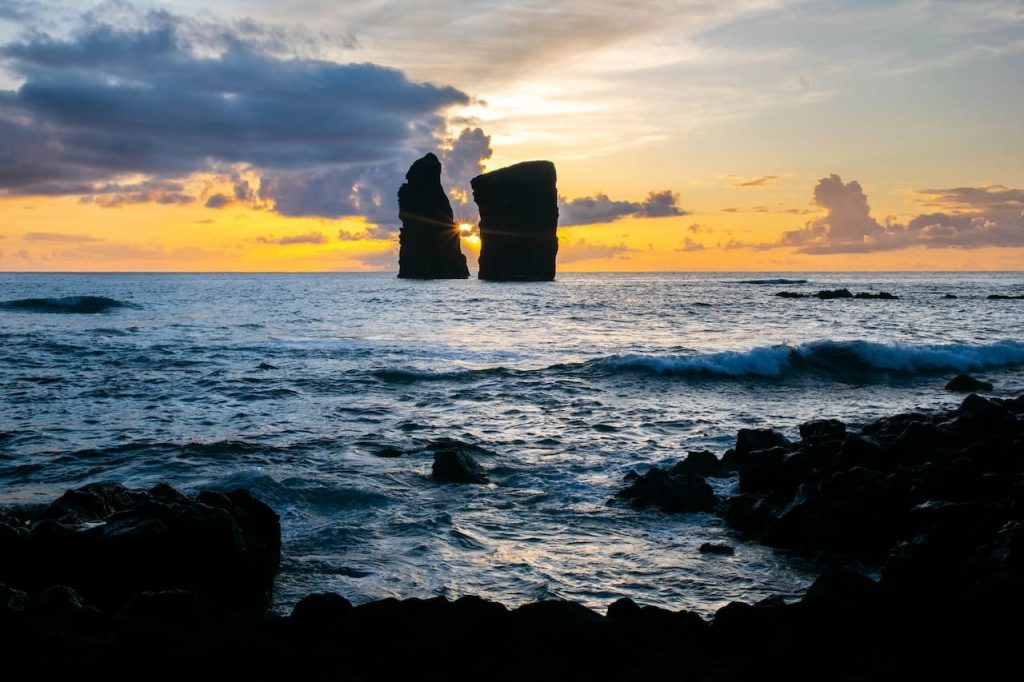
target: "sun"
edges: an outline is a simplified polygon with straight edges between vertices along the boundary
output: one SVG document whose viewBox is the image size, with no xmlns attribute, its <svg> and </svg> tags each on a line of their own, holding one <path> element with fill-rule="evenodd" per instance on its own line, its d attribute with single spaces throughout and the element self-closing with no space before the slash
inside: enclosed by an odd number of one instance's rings
<svg viewBox="0 0 1024 682">
<path fill-rule="evenodd" d="M 462 236 L 467 236 L 472 234 L 474 226 L 472 224 L 463 222 L 458 224 L 458 230 Z"/>
</svg>

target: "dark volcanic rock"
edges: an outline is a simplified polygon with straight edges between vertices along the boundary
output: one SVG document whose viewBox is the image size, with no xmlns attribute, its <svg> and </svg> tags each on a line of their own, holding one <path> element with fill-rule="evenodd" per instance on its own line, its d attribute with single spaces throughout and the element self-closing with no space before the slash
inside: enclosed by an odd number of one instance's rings
<svg viewBox="0 0 1024 682">
<path fill-rule="evenodd" d="M 840 288 L 842 289 L 828 290 L 821 290 L 814 295 L 820 299 L 854 298 L 853 294 L 847 288 Z"/>
<path fill-rule="evenodd" d="M 898 297 L 888 292 L 871 293 L 869 292 L 859 292 L 853 297 L 857 299 L 882 300 L 896 300 Z"/>
<path fill-rule="evenodd" d="M 995 294 L 987 296 L 987 300 L 1020 300 L 1024 299 L 1024 295 L 1008 295 Z"/>
<path fill-rule="evenodd" d="M 956 299 L 958 298 L 955 294 L 946 293 L 940 298 L 945 299 Z"/>
<path fill-rule="evenodd" d="M 450 446 L 435 450 L 432 468 L 432 478 L 436 481 L 442 483 L 488 483 L 488 478 L 479 464 L 469 453 L 456 446 Z"/>
<path fill-rule="evenodd" d="M 10 514 L 0 524 L 0 581 L 31 591 L 55 585 L 69 585 L 96 606 L 117 608 L 140 592 L 179 589 L 191 591 L 224 608 L 260 613 L 266 606 L 280 559 L 280 526 L 277 514 L 246 491 L 238 490 L 225 494 L 205 492 L 193 499 L 164 484 L 147 491 L 129 490 L 117 484 L 96 484 L 70 491 L 49 506 L 40 520 L 21 520 Z"/>
<path fill-rule="evenodd" d="M 440 181 L 441 163 L 434 154 L 429 153 L 412 164 L 406 175 L 407 182 L 398 190 L 399 214 L 402 224 L 400 235 L 399 277 L 418 279 L 463 279 L 469 276 L 465 256 L 461 253 L 458 229 L 454 222 L 453 211 Z"/>
<path fill-rule="evenodd" d="M 846 425 L 841 421 L 834 419 L 820 419 L 803 423 L 799 427 L 799 433 L 804 440 L 823 437 L 840 437 L 844 435 L 846 431 Z"/>
<path fill-rule="evenodd" d="M 686 513 L 710 511 L 716 506 L 717 502 L 713 489 L 705 482 L 702 476 L 686 473 L 675 473 L 654 467 L 642 475 L 630 474 L 625 479 L 631 482 L 627 487 L 616 494 L 617 498 L 625 499 L 636 508 L 655 506 L 669 513 Z"/>
<path fill-rule="evenodd" d="M 702 451 L 690 451 L 685 459 L 673 466 L 671 470 L 672 474 L 694 475 L 700 477 L 729 477 L 733 472 L 727 467 L 710 451 L 704 450 Z"/>
<path fill-rule="evenodd" d="M 509 281 L 547 281 L 555 278 L 558 245 L 557 230 L 558 214 L 555 166 L 549 161 L 532 161 L 514 165 L 475 177 L 471 182 L 474 199 L 479 207 L 481 247 L 479 278 L 486 280 Z"/>
<path fill-rule="evenodd" d="M 785 298 L 805 298 L 806 294 L 801 293 L 797 292 L 785 291 L 781 291 L 774 294 L 776 297 Z"/>
<path fill-rule="evenodd" d="M 993 384 L 980 380 L 966 374 L 959 374 L 948 382 L 944 389 L 955 392 L 970 392 L 982 390 L 987 391 L 993 390 Z"/>
</svg>

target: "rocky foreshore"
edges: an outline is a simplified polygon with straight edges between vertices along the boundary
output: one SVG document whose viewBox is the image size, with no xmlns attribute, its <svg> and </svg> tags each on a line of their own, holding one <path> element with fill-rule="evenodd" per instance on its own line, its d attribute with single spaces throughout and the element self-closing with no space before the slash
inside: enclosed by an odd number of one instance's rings
<svg viewBox="0 0 1024 682">
<path fill-rule="evenodd" d="M 678 512 L 713 511 L 753 538 L 794 551 L 817 554 L 824 571 L 799 602 L 787 604 L 780 598 L 724 606 L 711 618 L 617 600 L 602 615 L 574 602 L 537 602 L 512 609 L 480 598 L 383 600 L 355 606 L 338 594 L 310 594 L 286 616 L 268 611 L 268 596 L 280 559 L 280 523 L 274 511 L 246 491 L 185 495 L 165 485 L 141 492 L 106 483 L 70 491 L 47 507 L 0 512 L 0 635 L 7 672 L 30 669 L 34 678 L 98 675 L 105 679 L 391 679 L 773 679 L 919 679 L 926 676 L 980 678 L 1016 661 L 1017 619 L 1024 599 L 1024 494 L 1024 397 L 1002 401 L 970 395 L 957 410 L 948 413 L 895 415 L 854 430 L 834 419 L 805 423 L 796 443 L 771 430 L 744 430 L 722 460 L 705 451 L 692 453 L 672 470 L 631 476 L 626 502 Z M 737 475 L 737 494 L 719 500 L 704 478 Z M 880 581 L 867 577 L 850 566 L 880 573 Z M 729 546 L 715 546 L 705 551 L 726 554 Z"/>
</svg>

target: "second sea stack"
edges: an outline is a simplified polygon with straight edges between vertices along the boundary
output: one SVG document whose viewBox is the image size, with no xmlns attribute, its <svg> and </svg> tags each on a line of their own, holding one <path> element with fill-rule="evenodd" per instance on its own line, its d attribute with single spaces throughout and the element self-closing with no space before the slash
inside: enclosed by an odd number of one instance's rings
<svg viewBox="0 0 1024 682">
<path fill-rule="evenodd" d="M 556 268 L 555 262 L 558 249 L 557 227 L 558 215 L 555 166 L 549 161 L 532 161 L 517 164 L 475 177 L 471 182 L 474 199 L 479 208 L 481 245 L 479 278 L 485 280 L 512 281 L 548 281 L 554 279 Z"/>
<path fill-rule="evenodd" d="M 469 275 L 465 256 L 461 253 L 458 229 L 455 225 L 452 208 L 440 180 L 442 164 L 434 154 L 429 153 L 412 164 L 406 175 L 406 182 L 398 190 L 399 214 L 402 224 L 400 236 L 399 277 L 418 279 L 466 279 Z"/>
</svg>

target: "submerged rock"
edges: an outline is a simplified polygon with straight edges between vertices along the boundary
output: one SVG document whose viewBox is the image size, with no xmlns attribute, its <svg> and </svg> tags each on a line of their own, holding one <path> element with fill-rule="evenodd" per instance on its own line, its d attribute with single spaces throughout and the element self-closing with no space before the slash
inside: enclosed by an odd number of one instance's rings
<svg viewBox="0 0 1024 682">
<path fill-rule="evenodd" d="M 699 550 L 700 553 L 722 555 L 727 556 L 731 556 L 735 554 L 735 549 L 731 546 L 726 544 L 705 542 L 700 545 Z"/>
<path fill-rule="evenodd" d="M 882 300 L 896 300 L 898 297 L 888 292 L 880 292 L 876 293 L 864 292 L 859 292 L 853 297 L 857 299 Z"/>
<path fill-rule="evenodd" d="M 987 391 L 993 390 L 993 384 L 980 380 L 966 374 L 959 374 L 949 381 L 945 386 L 945 390 L 956 392 L 970 392 L 982 390 Z"/>
<path fill-rule="evenodd" d="M 547 281 L 555 278 L 558 245 L 557 230 L 558 214 L 555 166 L 549 161 L 532 161 L 518 164 L 477 176 L 471 182 L 474 199 L 479 207 L 481 248 L 479 278 L 486 280 L 511 281 Z"/>
<path fill-rule="evenodd" d="M 435 154 L 430 153 L 413 163 L 406 175 L 407 182 L 398 190 L 399 214 L 402 224 L 400 235 L 399 278 L 419 279 L 466 279 L 469 275 L 465 257 L 461 252 L 459 236 L 450 203 L 440 182 L 441 164 Z"/>
<path fill-rule="evenodd" d="M 457 447 L 446 447 L 442 449 L 435 450 L 432 471 L 432 478 L 436 481 L 442 483 L 469 483 L 474 484 L 487 483 L 489 479 L 479 463 L 468 453 Z"/>
<path fill-rule="evenodd" d="M 1024 295 L 1010 295 L 995 294 L 987 296 L 987 300 L 1024 300 Z"/>
</svg>

